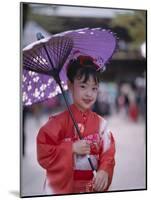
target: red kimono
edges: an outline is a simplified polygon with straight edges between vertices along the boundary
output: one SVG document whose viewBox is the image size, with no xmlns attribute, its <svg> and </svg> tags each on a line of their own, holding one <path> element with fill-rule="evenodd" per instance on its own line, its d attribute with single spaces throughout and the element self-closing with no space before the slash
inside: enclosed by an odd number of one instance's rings
<svg viewBox="0 0 151 200">
<path fill-rule="evenodd" d="M 64 111 L 64 112 L 55 116 L 51 117 L 48 121 L 40 130 L 37 137 L 37 158 L 40 165 L 46 170 L 47 174 L 47 182 L 49 186 L 53 191 L 52 194 L 61 194 L 78 193 L 87 192 L 91 191 L 90 188 L 92 182 L 93 174 L 86 156 L 84 155 L 78 155 L 74 154 L 72 150 L 72 143 L 78 139 L 77 135 L 68 111 Z M 82 113 L 74 104 L 70 106 L 76 121 L 80 129 L 83 138 L 89 142 L 91 150 L 90 155 L 93 164 L 97 170 L 101 169 L 108 172 L 109 178 L 107 190 L 112 180 L 113 171 L 115 163 L 114 159 L 115 151 L 115 145 L 113 136 L 109 129 L 108 129 L 106 121 L 95 113 L 90 110 Z"/>
</svg>

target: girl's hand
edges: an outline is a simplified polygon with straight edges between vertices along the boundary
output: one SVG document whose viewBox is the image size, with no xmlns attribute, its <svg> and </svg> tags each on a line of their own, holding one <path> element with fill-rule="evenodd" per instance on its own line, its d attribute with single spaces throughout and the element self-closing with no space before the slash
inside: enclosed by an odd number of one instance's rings
<svg viewBox="0 0 151 200">
<path fill-rule="evenodd" d="M 73 143 L 73 152 L 77 154 L 82 155 L 89 154 L 90 152 L 90 146 L 87 142 L 86 140 L 79 140 Z"/>
<path fill-rule="evenodd" d="M 99 170 L 98 172 L 97 170 L 96 177 L 93 178 L 93 186 L 95 191 L 103 191 L 107 188 L 108 182 L 108 173 L 107 172 L 103 170 Z"/>
</svg>

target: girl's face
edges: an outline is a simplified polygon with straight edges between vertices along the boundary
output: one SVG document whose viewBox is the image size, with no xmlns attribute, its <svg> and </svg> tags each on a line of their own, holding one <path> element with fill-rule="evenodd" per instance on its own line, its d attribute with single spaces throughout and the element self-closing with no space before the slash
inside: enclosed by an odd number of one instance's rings
<svg viewBox="0 0 151 200">
<path fill-rule="evenodd" d="M 84 77 L 83 77 L 80 79 L 75 79 L 73 84 L 70 83 L 70 88 L 71 90 L 74 103 L 81 111 L 87 111 L 85 110 L 90 109 L 95 102 L 97 97 L 98 89 L 99 85 L 95 82 L 92 76 L 91 75 L 87 82 L 84 83 Z"/>
</svg>

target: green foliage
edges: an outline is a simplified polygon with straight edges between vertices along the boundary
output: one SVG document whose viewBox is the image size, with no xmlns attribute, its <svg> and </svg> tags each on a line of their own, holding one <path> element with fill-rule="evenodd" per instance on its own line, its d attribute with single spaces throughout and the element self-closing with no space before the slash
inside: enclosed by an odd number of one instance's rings
<svg viewBox="0 0 151 200">
<path fill-rule="evenodd" d="M 140 11 L 134 11 L 133 13 L 129 14 L 119 14 L 111 21 L 111 25 L 113 28 L 117 26 L 123 27 L 127 29 L 128 33 L 132 39 L 133 40 L 131 44 L 132 47 L 135 48 L 136 48 L 142 44 L 146 39 L 146 11 L 138 10 Z"/>
</svg>

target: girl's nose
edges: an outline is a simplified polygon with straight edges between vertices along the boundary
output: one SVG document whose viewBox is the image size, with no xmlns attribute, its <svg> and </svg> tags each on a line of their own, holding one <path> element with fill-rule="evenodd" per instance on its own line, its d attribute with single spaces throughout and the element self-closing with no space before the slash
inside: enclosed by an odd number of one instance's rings
<svg viewBox="0 0 151 200">
<path fill-rule="evenodd" d="M 90 97 L 92 96 L 92 91 L 91 90 L 87 90 L 86 93 L 87 96 Z"/>
</svg>

